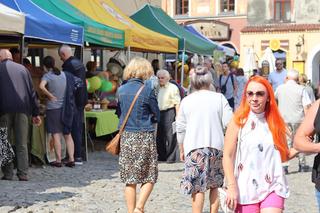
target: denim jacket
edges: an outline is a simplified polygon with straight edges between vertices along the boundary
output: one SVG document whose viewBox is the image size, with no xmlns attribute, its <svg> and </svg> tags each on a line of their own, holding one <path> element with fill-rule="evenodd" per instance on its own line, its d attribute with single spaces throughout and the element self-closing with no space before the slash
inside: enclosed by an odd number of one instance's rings
<svg viewBox="0 0 320 213">
<path fill-rule="evenodd" d="M 154 90 L 150 86 L 146 85 L 143 89 L 138 98 L 135 104 L 125 127 L 125 131 L 133 132 L 144 131 L 154 131 L 155 129 L 153 123 L 159 121 L 160 117 L 160 112 L 158 106 L 157 99 L 154 93 Z M 127 83 L 121 86 L 118 91 L 118 95 L 119 99 L 118 104 L 120 109 L 118 113 L 120 116 L 119 128 L 120 128 L 134 98 L 139 88 L 143 85 L 143 81 L 141 79 L 133 78 L 134 79 L 129 79 Z"/>
</svg>

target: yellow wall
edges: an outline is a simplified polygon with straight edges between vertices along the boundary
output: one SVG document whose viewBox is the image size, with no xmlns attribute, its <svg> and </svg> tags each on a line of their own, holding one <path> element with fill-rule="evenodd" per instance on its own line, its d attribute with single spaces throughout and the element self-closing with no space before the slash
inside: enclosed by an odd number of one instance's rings
<svg viewBox="0 0 320 213">
<path fill-rule="evenodd" d="M 240 38 L 240 43 L 241 47 L 240 54 L 240 67 L 243 67 L 245 59 L 245 52 L 244 47 L 253 47 L 254 51 L 259 58 L 263 56 L 263 52 L 261 49 L 261 41 L 264 40 L 278 39 L 279 40 L 289 40 L 289 44 L 288 51 L 284 50 L 287 56 L 287 69 L 293 68 L 293 61 L 303 61 L 306 63 L 308 55 L 312 48 L 318 44 L 319 44 L 319 40 L 320 32 L 288 32 L 280 33 L 275 33 L 241 33 Z M 296 44 L 299 40 L 299 36 L 304 35 L 304 45 L 301 46 L 301 52 L 297 54 Z M 296 68 L 301 69 L 301 63 L 296 63 L 295 66 Z"/>
</svg>

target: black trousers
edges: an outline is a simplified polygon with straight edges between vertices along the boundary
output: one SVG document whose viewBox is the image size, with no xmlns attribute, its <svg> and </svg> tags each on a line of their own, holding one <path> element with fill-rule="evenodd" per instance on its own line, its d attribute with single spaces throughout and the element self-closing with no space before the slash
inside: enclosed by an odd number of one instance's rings
<svg viewBox="0 0 320 213">
<path fill-rule="evenodd" d="M 176 135 L 177 134 L 173 134 L 172 124 L 175 120 L 176 113 L 175 112 L 175 108 L 171 108 L 167 110 L 165 110 L 160 112 L 160 121 L 158 125 L 157 132 L 157 144 L 158 160 L 160 161 L 175 162 L 179 160 L 179 152 Z"/>
<path fill-rule="evenodd" d="M 73 119 L 72 128 L 71 132 L 74 143 L 74 150 L 75 148 L 74 157 L 76 158 L 80 158 L 82 157 L 82 153 L 83 135 L 83 131 L 84 113 L 84 108 L 81 107 L 77 108 L 76 106 L 75 113 Z"/>
</svg>

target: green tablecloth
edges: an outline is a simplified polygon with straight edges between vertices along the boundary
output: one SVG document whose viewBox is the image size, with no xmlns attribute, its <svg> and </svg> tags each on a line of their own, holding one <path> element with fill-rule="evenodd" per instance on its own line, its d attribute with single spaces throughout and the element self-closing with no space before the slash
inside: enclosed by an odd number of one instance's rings
<svg viewBox="0 0 320 213">
<path fill-rule="evenodd" d="M 85 112 L 85 117 L 88 118 L 97 118 L 95 130 L 96 136 L 100 136 L 110 134 L 118 130 L 118 126 L 119 120 L 116 114 L 115 115 L 115 110 L 108 110 L 104 111 L 93 111 Z"/>
</svg>

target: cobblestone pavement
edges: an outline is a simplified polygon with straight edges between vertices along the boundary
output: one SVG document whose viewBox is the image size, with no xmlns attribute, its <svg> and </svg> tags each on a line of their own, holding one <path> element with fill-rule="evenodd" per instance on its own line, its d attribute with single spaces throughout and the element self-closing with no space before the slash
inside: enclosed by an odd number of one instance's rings
<svg viewBox="0 0 320 213">
<path fill-rule="evenodd" d="M 111 156 L 103 152 L 94 152 L 89 154 L 89 161 L 83 165 L 72 168 L 65 167 L 61 168 L 43 167 L 45 168 L 30 168 L 29 182 L 9 181 L 0 181 L 0 213 L 11 212 L 36 213 L 67 213 L 71 212 L 106 213 L 125 213 L 126 211 L 123 193 L 124 186 L 119 180 L 119 176 L 117 158 Z M 146 207 L 146 213 L 187 213 L 191 212 L 190 198 L 179 193 L 179 184 L 182 172 L 183 163 L 169 164 L 163 163 L 159 165 L 159 179 Z M 286 202 L 285 213 L 317 213 L 316 201 L 314 195 L 314 187 L 311 181 L 311 172 L 297 173 L 297 161 L 293 160 L 289 169 L 290 173 L 288 176 L 289 185 L 291 190 L 291 196 Z M 206 198 L 204 213 L 209 213 L 208 202 Z M 308 156 L 307 161 L 310 165 L 312 162 L 312 156 Z"/>
</svg>

